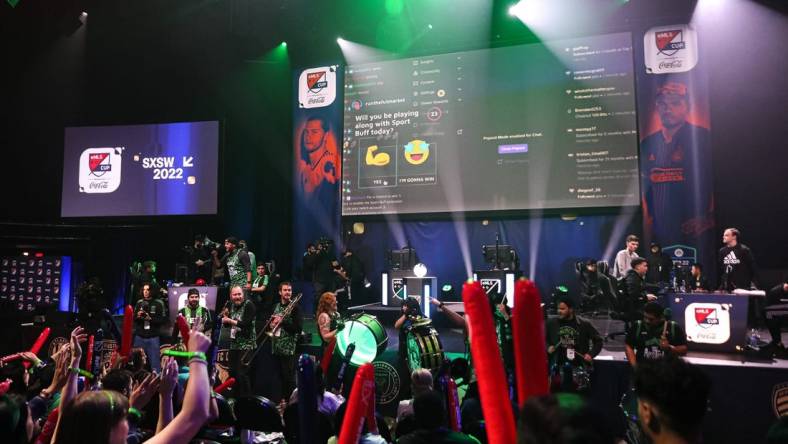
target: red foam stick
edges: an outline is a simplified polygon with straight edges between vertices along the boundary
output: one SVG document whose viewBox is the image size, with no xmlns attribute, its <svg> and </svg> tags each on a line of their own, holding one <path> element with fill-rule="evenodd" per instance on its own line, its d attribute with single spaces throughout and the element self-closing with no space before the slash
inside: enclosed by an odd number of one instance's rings
<svg viewBox="0 0 788 444">
<path fill-rule="evenodd" d="M 50 327 L 46 327 L 40 334 L 29 351 L 35 355 L 37 355 L 40 350 L 43 346 L 47 339 L 51 331 Z M 28 361 L 22 362 L 25 369 L 30 367 L 32 363 Z"/>
<path fill-rule="evenodd" d="M 451 430 L 458 432 L 461 432 L 461 414 L 458 394 L 457 385 L 453 379 L 449 378 L 447 383 L 448 399 L 449 423 Z"/>
<path fill-rule="evenodd" d="M 539 292 L 532 280 L 520 279 L 515 286 L 515 300 L 512 319 L 514 342 L 514 353 L 517 372 L 516 376 L 518 399 L 521 407 L 530 396 L 539 396 L 549 394 L 547 355 L 545 345 L 544 325 Z"/>
<path fill-rule="evenodd" d="M 134 317 L 133 309 L 131 305 L 127 305 L 125 309 L 123 321 L 123 328 L 121 340 L 122 342 L 120 351 L 120 355 L 124 357 L 128 357 L 130 352 L 132 341 L 132 329 Z"/>
<path fill-rule="evenodd" d="M 190 329 L 188 324 L 184 316 L 179 314 L 176 319 L 176 323 L 182 337 L 184 345 L 188 348 L 189 335 Z"/>
<path fill-rule="evenodd" d="M 328 344 L 323 354 L 320 364 L 324 375 L 328 375 L 328 368 L 330 364 L 333 353 L 336 346 L 336 338 L 333 338 Z"/>
<path fill-rule="evenodd" d="M 2 358 L 0 358 L 0 362 L 4 364 L 14 361 L 22 359 L 22 357 L 21 353 L 14 353 L 14 354 L 6 356 Z"/>
<path fill-rule="evenodd" d="M 213 390 L 215 393 L 220 394 L 224 391 L 230 388 L 235 384 L 236 380 L 234 377 L 230 377 L 224 382 L 218 386 Z"/>
<path fill-rule="evenodd" d="M 374 409 L 374 395 L 375 391 L 374 374 L 374 368 L 370 362 L 361 366 L 356 373 L 349 398 L 346 413 L 342 424 L 338 441 L 341 444 L 358 444 L 361 435 L 364 420 L 369 421 L 369 414 L 370 408 Z"/>
<path fill-rule="evenodd" d="M 507 380 L 497 340 L 491 308 L 486 294 L 479 283 L 470 281 L 464 284 L 462 295 L 465 309 L 470 329 L 469 333 L 473 364 L 476 372 L 483 412 L 486 422 L 487 437 L 490 444 L 508 444 L 516 442 L 516 431 L 514 418 L 508 393 Z"/>
<path fill-rule="evenodd" d="M 86 359 L 85 368 L 88 372 L 92 372 L 93 357 L 94 341 L 94 335 L 90 335 L 88 339 L 88 343 L 86 355 Z"/>
</svg>

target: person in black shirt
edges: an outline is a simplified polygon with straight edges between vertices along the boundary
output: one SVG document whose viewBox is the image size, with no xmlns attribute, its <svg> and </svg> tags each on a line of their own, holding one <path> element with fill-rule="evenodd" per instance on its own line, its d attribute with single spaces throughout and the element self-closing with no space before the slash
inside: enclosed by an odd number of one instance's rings
<svg viewBox="0 0 788 444">
<path fill-rule="evenodd" d="M 745 245 L 739 242 L 740 231 L 735 228 L 727 228 L 723 234 L 723 242 L 725 246 L 719 250 L 718 257 L 718 264 L 720 276 L 720 282 L 718 288 L 725 291 L 732 291 L 735 289 L 743 289 L 747 290 L 757 287 L 756 264 L 751 250 Z"/>
<path fill-rule="evenodd" d="M 151 365 L 151 369 L 155 371 L 160 371 L 160 334 L 161 327 L 165 321 L 165 305 L 161 300 L 155 297 L 152 287 L 150 283 L 144 283 L 142 286 L 142 298 L 135 304 L 134 313 L 134 325 L 135 327 L 133 345 L 144 350 Z"/>
<path fill-rule="evenodd" d="M 634 321 L 640 318 L 640 314 L 644 305 L 650 301 L 656 300 L 656 296 L 652 294 L 647 293 L 645 279 L 648 268 L 648 264 L 645 258 L 634 258 L 631 264 L 632 268 L 627 273 L 623 281 L 624 287 L 623 306 L 623 310 L 627 315 L 628 321 Z"/>
<path fill-rule="evenodd" d="M 612 284 L 609 277 L 598 270 L 598 265 L 595 259 L 588 259 L 585 263 L 580 265 L 578 271 L 581 288 L 581 295 L 583 302 L 582 307 L 587 307 L 598 308 L 602 306 L 611 306 L 614 301 L 614 292 Z"/>
<path fill-rule="evenodd" d="M 703 275 L 703 266 L 699 263 L 694 263 L 691 268 L 691 273 L 688 278 L 687 285 L 687 290 L 691 292 L 703 292 L 710 291 L 711 288 L 709 284 L 708 279 L 704 273 Z"/>
<path fill-rule="evenodd" d="M 774 287 L 767 292 L 766 306 L 764 309 L 764 317 L 772 339 L 769 345 L 774 351 L 776 357 L 783 359 L 788 358 L 788 353 L 782 341 L 782 325 L 788 318 L 788 280 Z"/>
<path fill-rule="evenodd" d="M 364 288 L 365 272 L 363 263 L 357 255 L 349 249 L 346 249 L 342 258 L 341 263 L 343 269 L 348 279 L 351 300 L 356 299 L 352 304 L 356 305 L 362 304 L 367 302 L 364 297 Z"/>
<path fill-rule="evenodd" d="M 711 382 L 708 376 L 698 367 L 678 358 L 673 358 L 648 362 L 638 366 L 634 375 L 634 387 L 638 396 L 637 409 L 639 422 L 644 433 L 648 437 L 647 442 L 660 443 L 684 443 L 701 442 L 701 429 L 708 407 L 708 400 L 711 389 Z"/>
<path fill-rule="evenodd" d="M 558 303 L 558 317 L 549 319 L 546 326 L 547 351 L 551 361 L 560 365 L 568 361 L 574 365 L 592 364 L 594 357 L 598 355 L 602 348 L 603 340 L 599 333 L 590 322 L 575 315 L 574 308 L 574 302 L 571 297 L 565 297 Z"/>
<path fill-rule="evenodd" d="M 652 243 L 650 249 L 650 253 L 647 258 L 648 266 L 648 270 L 645 279 L 648 284 L 654 284 L 665 283 L 670 280 L 670 272 L 673 266 L 673 263 L 669 255 L 663 252 L 661 246 L 657 243 Z"/>
<path fill-rule="evenodd" d="M 210 250 L 204 244 L 204 235 L 196 235 L 194 239 L 194 243 L 192 247 L 183 247 L 187 255 L 188 273 L 189 281 L 194 282 L 202 278 L 205 282 L 209 282 L 211 277 L 211 270 L 212 262 Z"/>
<path fill-rule="evenodd" d="M 628 362 L 633 367 L 644 360 L 660 359 L 666 356 L 681 356 L 686 355 L 687 351 L 686 333 L 675 321 L 667 321 L 664 317 L 664 309 L 657 302 L 648 302 L 644 308 L 643 320 L 636 322 L 628 332 L 625 342 L 626 346 L 625 351 Z"/>
</svg>

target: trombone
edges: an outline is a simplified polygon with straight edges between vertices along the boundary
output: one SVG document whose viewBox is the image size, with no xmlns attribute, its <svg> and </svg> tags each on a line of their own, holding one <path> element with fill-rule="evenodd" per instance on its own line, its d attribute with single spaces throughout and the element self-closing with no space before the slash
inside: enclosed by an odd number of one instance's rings
<svg viewBox="0 0 788 444">
<path fill-rule="evenodd" d="M 297 305 L 302 297 L 302 293 L 298 293 L 289 303 L 283 312 L 271 315 L 261 330 L 256 336 L 256 341 L 257 347 L 253 350 L 246 350 L 242 358 L 243 364 L 248 366 L 265 343 L 268 338 L 272 338 L 280 336 L 281 332 L 281 323 L 290 315 Z"/>
</svg>

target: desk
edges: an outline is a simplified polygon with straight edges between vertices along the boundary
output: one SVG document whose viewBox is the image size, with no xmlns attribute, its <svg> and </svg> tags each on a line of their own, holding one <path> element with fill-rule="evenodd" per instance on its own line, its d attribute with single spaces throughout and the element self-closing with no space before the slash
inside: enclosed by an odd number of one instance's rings
<svg viewBox="0 0 788 444">
<path fill-rule="evenodd" d="M 665 296 L 672 311 L 672 319 L 683 327 L 687 334 L 688 350 L 723 352 L 728 353 L 737 351 L 737 346 L 744 346 L 746 339 L 749 296 L 726 293 L 670 293 Z"/>
</svg>

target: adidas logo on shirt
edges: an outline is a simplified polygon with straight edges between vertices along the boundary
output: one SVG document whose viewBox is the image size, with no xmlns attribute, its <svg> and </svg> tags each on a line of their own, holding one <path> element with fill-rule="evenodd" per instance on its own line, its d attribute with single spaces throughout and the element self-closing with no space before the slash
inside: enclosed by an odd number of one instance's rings
<svg viewBox="0 0 788 444">
<path fill-rule="evenodd" d="M 737 258 L 733 251 L 731 251 L 724 257 L 723 262 L 726 265 L 739 264 L 741 263 L 740 259 Z"/>
</svg>

